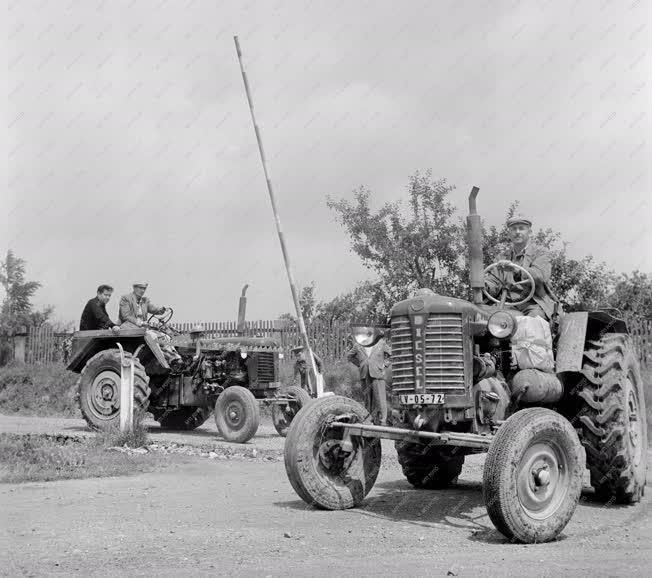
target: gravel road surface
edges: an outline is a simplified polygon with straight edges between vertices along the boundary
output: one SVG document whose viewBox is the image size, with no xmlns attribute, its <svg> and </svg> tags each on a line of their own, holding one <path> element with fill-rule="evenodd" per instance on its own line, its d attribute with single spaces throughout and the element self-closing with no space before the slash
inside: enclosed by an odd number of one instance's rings
<svg viewBox="0 0 652 578">
<path fill-rule="evenodd" d="M 288 576 L 309 576 L 345 573 L 354 576 L 505 576 L 595 576 L 648 575 L 652 564 L 652 526 L 649 497 L 640 504 L 626 508 L 592 503 L 588 489 L 560 540 L 542 545 L 510 545 L 493 527 L 485 512 L 481 491 L 482 456 L 469 457 L 457 488 L 444 491 L 413 490 L 400 474 L 391 444 L 384 444 L 384 469 L 363 507 L 354 510 L 329 512 L 312 509 L 299 500 L 287 481 L 282 461 L 195 458 L 190 464 L 136 476 L 0 486 L 0 575 L 13 576 L 73 575 L 94 576 Z M 83 421 L 0 416 L 0 432 L 84 433 Z M 194 434 L 152 433 L 153 442 L 225 444 L 209 426 Z M 272 434 L 267 423 L 248 446 L 281 451 L 283 439 Z"/>
</svg>

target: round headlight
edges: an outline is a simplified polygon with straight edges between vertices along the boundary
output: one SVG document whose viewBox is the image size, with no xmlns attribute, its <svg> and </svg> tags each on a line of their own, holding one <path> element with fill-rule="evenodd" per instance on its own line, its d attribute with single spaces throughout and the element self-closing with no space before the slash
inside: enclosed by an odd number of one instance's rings
<svg viewBox="0 0 652 578">
<path fill-rule="evenodd" d="M 368 346 L 372 344 L 374 340 L 375 336 L 375 331 L 373 327 L 356 327 L 353 333 L 355 339 L 357 343 L 363 346 Z"/>
<path fill-rule="evenodd" d="M 242 359 L 246 359 L 248 355 L 249 354 L 245 351 L 241 351 L 240 354 L 240 355 Z"/>
<path fill-rule="evenodd" d="M 510 337 L 514 334 L 516 327 L 516 321 L 513 315 L 506 311 L 498 311 L 490 316 L 488 320 L 488 331 L 493 336 L 500 339 L 505 339 Z"/>
</svg>

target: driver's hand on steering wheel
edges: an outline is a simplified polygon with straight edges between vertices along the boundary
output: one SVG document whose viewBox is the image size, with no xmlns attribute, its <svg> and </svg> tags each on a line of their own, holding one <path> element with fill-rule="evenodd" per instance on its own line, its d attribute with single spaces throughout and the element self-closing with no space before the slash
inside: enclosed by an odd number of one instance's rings
<svg viewBox="0 0 652 578">
<path fill-rule="evenodd" d="M 500 267 L 508 269 L 513 269 L 515 268 L 515 264 L 509 260 L 503 259 L 498 261 L 497 260 L 496 264 L 499 268 Z"/>
</svg>

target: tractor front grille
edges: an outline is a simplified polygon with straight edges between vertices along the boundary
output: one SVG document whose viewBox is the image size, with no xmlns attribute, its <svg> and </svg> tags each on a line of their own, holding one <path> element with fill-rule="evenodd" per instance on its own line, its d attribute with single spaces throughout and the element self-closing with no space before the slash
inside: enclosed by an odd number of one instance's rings
<svg viewBox="0 0 652 578">
<path fill-rule="evenodd" d="M 436 314 L 431 313 L 426 322 L 422 349 L 415 351 L 415 334 L 408 316 L 393 317 L 391 327 L 392 361 L 392 388 L 395 393 L 415 392 L 416 365 L 421 357 L 421 373 L 424 377 L 425 391 L 449 391 L 453 393 L 464 393 L 465 389 L 464 358 L 462 316 L 454 313 Z"/>
<path fill-rule="evenodd" d="M 271 352 L 258 352 L 257 357 L 258 361 L 257 366 L 257 370 L 258 382 L 268 383 L 277 381 L 276 374 L 275 353 Z"/>
</svg>

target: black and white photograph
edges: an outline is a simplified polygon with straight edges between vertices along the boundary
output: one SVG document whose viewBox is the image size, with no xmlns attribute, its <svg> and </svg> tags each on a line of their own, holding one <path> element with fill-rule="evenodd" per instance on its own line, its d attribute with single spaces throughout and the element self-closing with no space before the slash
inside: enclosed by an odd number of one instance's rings
<svg viewBox="0 0 652 578">
<path fill-rule="evenodd" d="M 652 133 L 650 0 L 7 0 L 4 12 L 4 116 L 0 243 L 0 576 L 163 577 L 601 577 L 649 576 L 652 571 L 652 158 L 648 141 Z"/>
</svg>

